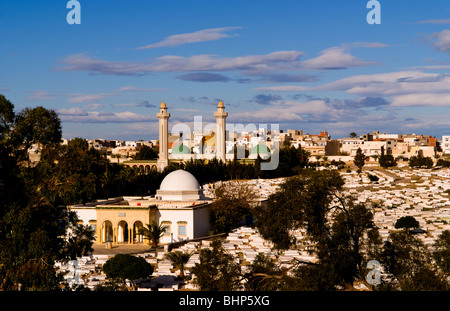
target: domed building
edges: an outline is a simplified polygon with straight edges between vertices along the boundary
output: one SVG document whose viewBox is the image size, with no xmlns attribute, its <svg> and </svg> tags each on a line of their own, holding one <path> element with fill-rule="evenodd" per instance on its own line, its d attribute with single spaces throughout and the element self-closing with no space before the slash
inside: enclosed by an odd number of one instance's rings
<svg viewBox="0 0 450 311">
<path fill-rule="evenodd" d="M 210 219 L 210 204 L 212 200 L 204 196 L 202 188 L 195 177 L 187 171 L 177 170 L 168 174 L 161 183 L 160 188 L 154 197 L 121 197 L 84 205 L 77 205 L 68 207 L 76 212 L 84 224 L 95 224 L 97 235 L 97 243 L 111 242 L 115 244 L 127 243 L 132 244 L 144 242 L 143 236 L 139 235 L 139 229 L 154 222 L 165 227 L 164 235 L 160 240 L 161 244 L 176 242 L 207 236 L 211 228 Z"/>
<path fill-rule="evenodd" d="M 155 198 L 158 200 L 167 201 L 201 200 L 203 197 L 203 191 L 197 180 L 193 175 L 186 171 L 180 169 L 170 173 L 164 178 L 157 193 Z"/>
<path fill-rule="evenodd" d="M 171 153 L 172 155 L 187 154 L 191 154 L 191 150 L 185 145 L 183 144 L 179 144 L 172 148 Z"/>
<path fill-rule="evenodd" d="M 257 145 L 255 145 L 250 151 L 249 155 L 249 159 L 256 159 L 258 156 L 262 159 L 267 159 L 271 156 L 271 152 L 269 148 L 265 145 L 259 144 Z"/>
</svg>

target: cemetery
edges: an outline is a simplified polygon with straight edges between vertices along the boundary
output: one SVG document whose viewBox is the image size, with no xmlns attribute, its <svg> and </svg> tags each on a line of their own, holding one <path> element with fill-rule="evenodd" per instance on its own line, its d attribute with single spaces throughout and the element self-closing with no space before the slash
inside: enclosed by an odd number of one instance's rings
<svg viewBox="0 0 450 311">
<path fill-rule="evenodd" d="M 446 168 L 437 170 L 417 169 L 413 170 L 405 167 L 399 167 L 384 170 L 368 166 L 359 174 L 355 171 L 340 172 L 345 180 L 344 192 L 339 195 L 353 195 L 358 202 L 365 202 L 373 206 L 375 224 L 378 226 L 382 239 L 386 240 L 391 232 L 396 232 L 395 223 L 401 216 L 412 216 L 418 221 L 423 233 L 416 235 L 428 246 L 432 246 L 436 238 L 445 230 L 450 230 L 450 169 Z M 297 248 L 280 252 L 273 249 L 271 242 L 264 239 L 260 236 L 256 228 L 240 227 L 225 235 L 223 247 L 228 253 L 235 255 L 235 262 L 240 264 L 243 271 L 253 262 L 258 254 L 262 253 L 269 256 L 282 267 L 290 268 L 299 261 L 306 262 L 313 262 L 317 259 L 308 253 L 306 248 L 307 244 L 303 230 L 297 230 L 294 234 L 298 242 Z M 192 281 L 196 276 L 190 274 L 190 269 L 200 262 L 199 258 L 201 249 L 210 247 L 211 239 L 188 241 L 184 244 L 172 249 L 194 253 L 186 266 L 185 274 L 188 281 L 184 282 L 177 279 L 178 272 L 164 256 L 168 249 L 139 253 L 135 256 L 140 256 L 155 267 L 151 280 L 138 287 L 138 291 L 153 290 L 165 291 L 182 290 L 197 290 Z M 92 289 L 98 284 L 105 281 L 106 277 L 100 268 L 112 255 L 95 253 L 90 256 L 86 256 L 67 264 L 57 263 L 56 267 L 60 271 L 67 272 L 64 277 L 69 284 L 83 284 Z M 284 178 L 265 180 L 261 179 L 255 180 L 241 181 L 249 184 L 256 188 L 260 195 L 259 199 L 263 200 L 276 191 Z M 205 185 L 205 195 L 210 196 L 214 188 Z M 378 181 L 373 181 L 369 178 L 367 173 L 378 177 Z"/>
</svg>

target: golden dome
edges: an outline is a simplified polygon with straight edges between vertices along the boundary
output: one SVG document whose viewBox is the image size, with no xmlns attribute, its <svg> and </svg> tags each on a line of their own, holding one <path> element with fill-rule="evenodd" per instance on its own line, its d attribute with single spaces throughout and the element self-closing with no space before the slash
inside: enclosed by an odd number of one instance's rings
<svg viewBox="0 0 450 311">
<path fill-rule="evenodd" d="M 223 108 L 224 106 L 222 101 L 221 99 L 218 105 L 218 108 Z"/>
<path fill-rule="evenodd" d="M 166 105 L 164 101 L 162 102 L 160 107 L 166 107 Z"/>
</svg>

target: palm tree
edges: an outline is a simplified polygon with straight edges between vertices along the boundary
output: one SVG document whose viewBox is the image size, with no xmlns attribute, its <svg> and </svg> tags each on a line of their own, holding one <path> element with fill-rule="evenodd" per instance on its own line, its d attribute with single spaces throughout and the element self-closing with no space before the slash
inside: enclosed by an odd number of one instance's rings
<svg viewBox="0 0 450 311">
<path fill-rule="evenodd" d="M 159 225 L 155 222 L 154 221 L 151 225 L 147 223 L 147 228 L 143 227 L 144 228 L 139 229 L 139 234 L 143 235 L 143 236 L 151 242 L 152 247 L 157 248 L 159 243 L 160 238 L 164 235 L 165 230 L 165 226 L 161 225 Z"/>
<path fill-rule="evenodd" d="M 193 252 L 192 252 L 173 251 L 171 252 L 165 254 L 165 258 L 169 260 L 176 269 L 180 270 L 180 272 L 179 277 L 183 279 L 184 277 L 184 270 L 185 266 L 193 254 Z"/>
</svg>

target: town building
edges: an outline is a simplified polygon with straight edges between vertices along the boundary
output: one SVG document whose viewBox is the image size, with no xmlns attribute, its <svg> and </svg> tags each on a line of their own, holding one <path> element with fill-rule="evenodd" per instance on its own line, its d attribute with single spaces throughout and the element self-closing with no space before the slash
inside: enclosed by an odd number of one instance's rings
<svg viewBox="0 0 450 311">
<path fill-rule="evenodd" d="M 445 156 L 446 155 L 450 154 L 450 135 L 446 135 L 442 137 L 441 148 L 442 148 L 442 152 Z"/>
</svg>

